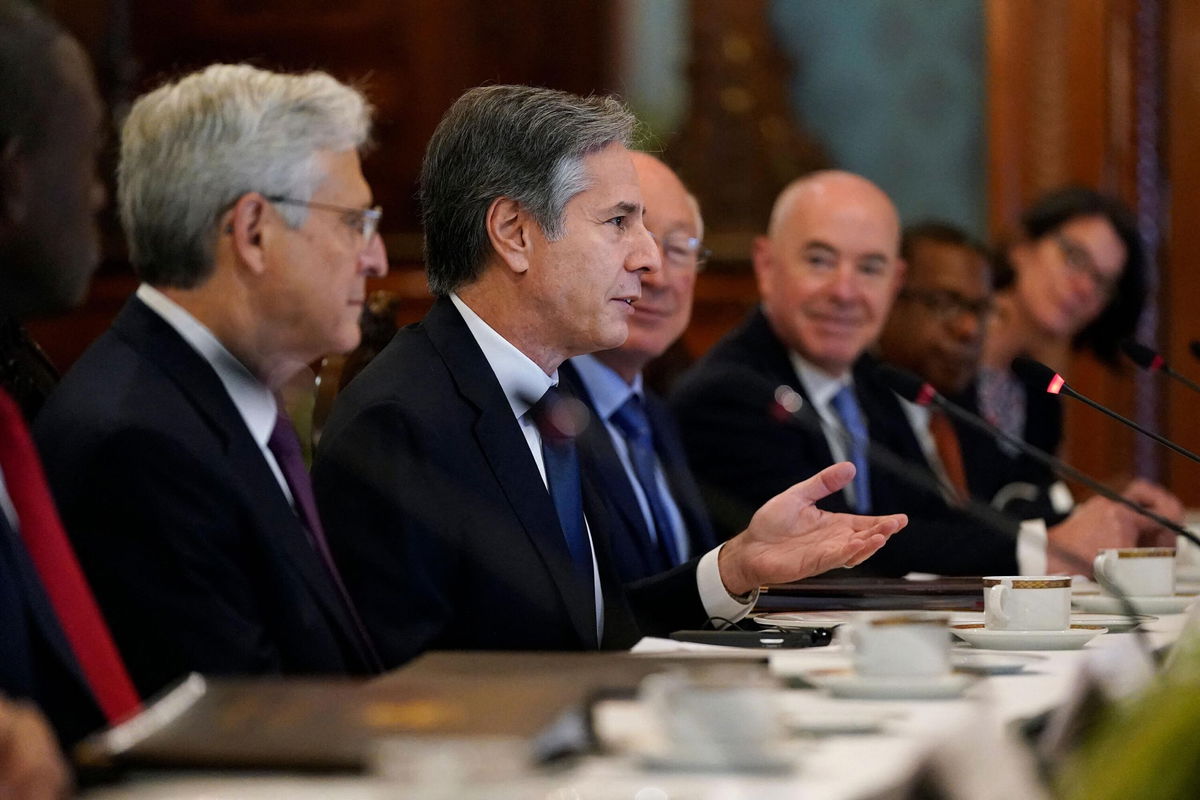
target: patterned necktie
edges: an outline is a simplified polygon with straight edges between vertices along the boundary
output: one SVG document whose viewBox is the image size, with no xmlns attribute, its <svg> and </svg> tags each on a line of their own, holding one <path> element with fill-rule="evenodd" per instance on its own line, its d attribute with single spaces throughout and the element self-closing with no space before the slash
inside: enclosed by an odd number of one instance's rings
<svg viewBox="0 0 1200 800">
<path fill-rule="evenodd" d="M 370 638 L 344 585 L 328 546 L 316 505 L 310 477 L 304 463 L 298 437 L 290 420 L 284 412 L 280 410 L 268 442 L 268 448 L 274 457 L 291 491 L 300 520 L 308 535 L 311 543 L 325 566 L 339 593 L 353 621 L 362 644 L 372 659 L 376 668 L 381 668 L 381 663 Z"/>
<path fill-rule="evenodd" d="M 633 470 L 649 505 L 659 551 L 668 569 L 681 563 L 676 540 L 676 534 L 657 480 L 657 460 L 652 431 L 640 397 L 633 393 L 626 402 L 611 415 L 610 420 L 621 432 L 626 440 Z"/>
<path fill-rule="evenodd" d="M 49 492 L 41 465 L 19 409 L 7 393 L 0 391 L 0 468 L 9 494 L 17 513 L 20 535 L 66 638 L 96 701 L 110 724 L 123 720 L 142 708 L 140 700 L 65 533 Z"/>
<path fill-rule="evenodd" d="M 593 581 L 592 555 L 583 512 L 581 470 L 571 424 L 565 424 L 563 398 L 556 387 L 550 387 L 530 411 L 541 435 L 543 459 L 550 494 L 560 522 L 573 566 L 581 579 L 592 585 Z"/>
<path fill-rule="evenodd" d="M 966 500 L 969 496 L 960 443 L 955 428 L 946 414 L 939 409 L 935 408 L 931 410 L 929 421 L 929 430 L 945 473 L 956 495 L 956 500 L 960 503 Z"/>
<path fill-rule="evenodd" d="M 831 404 L 849 437 L 849 459 L 857 469 L 852 484 L 855 495 L 854 510 L 859 513 L 869 513 L 871 509 L 870 482 L 868 460 L 869 434 L 852 386 L 846 384 L 832 397 Z"/>
</svg>

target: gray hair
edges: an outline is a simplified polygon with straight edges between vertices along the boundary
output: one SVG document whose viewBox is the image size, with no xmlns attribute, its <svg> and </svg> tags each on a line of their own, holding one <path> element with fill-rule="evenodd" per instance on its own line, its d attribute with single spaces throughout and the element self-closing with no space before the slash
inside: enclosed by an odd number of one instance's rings
<svg viewBox="0 0 1200 800">
<path fill-rule="evenodd" d="M 53 58 L 53 44 L 64 32 L 43 13 L 21 0 L 0 0 L 0 149 L 15 139 L 24 151 L 33 151 L 40 144 L 46 128 L 45 121 L 51 99 L 61 84 L 60 71 Z"/>
<path fill-rule="evenodd" d="M 426 152 L 420 177 L 420 198 L 425 239 L 425 256 L 429 286 L 434 295 L 445 295 L 475 281 L 482 272 L 490 248 L 485 219 L 493 200 L 506 196 L 528 209 L 550 241 L 563 236 L 565 207 L 570 199 L 589 186 L 583 158 L 614 143 L 629 146 L 636 120 L 620 101 L 608 96 L 583 97 L 544 88 L 500 85 L 474 88 L 463 95 L 448 110 L 435 131 Z"/>
<path fill-rule="evenodd" d="M 121 219 L 129 242 L 131 260 L 140 277 L 152 285 L 191 288 L 203 283 L 212 271 L 219 219 L 241 196 L 251 191 L 308 201 L 325 176 L 314 158 L 320 150 L 340 152 L 367 145 L 372 109 L 361 93 L 322 72 L 294 75 L 273 73 L 245 65 L 217 64 L 164 85 L 136 100 L 123 127 L 118 175 L 118 200 Z M 302 224 L 308 213 L 303 206 L 279 206 L 278 211 L 292 228 Z"/>
</svg>

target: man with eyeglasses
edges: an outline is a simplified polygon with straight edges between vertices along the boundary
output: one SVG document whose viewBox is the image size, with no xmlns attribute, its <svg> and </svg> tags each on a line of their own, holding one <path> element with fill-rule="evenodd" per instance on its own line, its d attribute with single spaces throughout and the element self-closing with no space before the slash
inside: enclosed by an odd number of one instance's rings
<svg viewBox="0 0 1200 800">
<path fill-rule="evenodd" d="M 715 537 L 697 487 L 688 468 L 676 425 L 663 401 L 643 385 L 642 371 L 650 361 L 662 355 L 683 333 L 690 321 L 695 282 L 708 254 L 702 243 L 703 224 L 698 203 L 671 169 L 653 155 L 630 152 L 646 208 L 644 223 L 658 245 L 663 269 L 642 275 L 641 294 L 629 318 L 629 336 L 621 347 L 572 358 L 560 368 L 560 375 L 585 401 L 596 418 L 581 435 L 581 444 L 595 458 L 596 472 L 618 514 L 610 538 L 617 569 L 624 582 L 635 581 L 672 568 L 715 546 Z"/>
<path fill-rule="evenodd" d="M 1018 534 L 1013 552 L 1019 574 L 1083 570 L 1100 547 L 1135 546 L 1140 536 L 1154 533 L 1124 508 L 1098 496 L 1081 503 L 1068 518 L 1072 504 L 1069 490 L 1045 466 L 1002 450 L 992 438 L 969 426 L 957 424 L 933 407 L 921 406 L 899 399 L 903 415 L 880 419 L 877 425 L 889 429 L 896 453 L 915 469 L 941 482 L 948 505 L 960 504 L 970 496 L 1004 510 Z M 879 338 L 879 358 L 918 375 L 943 394 L 973 410 L 977 409 L 976 384 L 987 326 L 994 311 L 992 276 L 985 248 L 960 229 L 942 222 L 927 222 L 905 228 L 900 251 L 908 266 L 904 284 Z M 1177 515 L 1178 502 L 1159 488 L 1139 480 L 1130 486 L 1131 498 Z M 967 564 L 972 556 L 965 552 L 959 556 Z M 948 548 L 951 557 L 960 551 Z"/>
<path fill-rule="evenodd" d="M 293 429 L 275 394 L 298 369 L 327 353 L 348 351 L 357 345 L 366 278 L 384 274 L 387 261 L 377 228 L 381 214 L 360 169 L 359 151 L 368 139 L 371 109 L 363 95 L 321 72 L 288 76 L 241 65 L 215 65 L 145 94 L 134 104 L 122 131 L 117 198 L 134 268 L 143 282 L 112 324 L 67 374 L 38 419 L 34 430 L 63 519 L 137 687 L 149 697 L 189 671 L 217 674 L 367 674 L 378 670 L 378 660 L 329 550 Z"/>
</svg>

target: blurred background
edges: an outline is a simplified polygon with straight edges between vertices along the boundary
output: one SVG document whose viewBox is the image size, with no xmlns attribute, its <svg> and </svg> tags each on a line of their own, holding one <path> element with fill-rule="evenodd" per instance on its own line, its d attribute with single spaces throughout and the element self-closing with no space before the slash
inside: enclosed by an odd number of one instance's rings
<svg viewBox="0 0 1200 800">
<path fill-rule="evenodd" d="M 424 281 L 415 188 L 424 145 L 443 112 L 464 89 L 483 83 L 531 83 L 577 92 L 620 93 L 643 121 L 641 143 L 676 167 L 702 203 L 713 260 L 698 282 L 695 319 L 673 359 L 682 363 L 699 356 L 758 300 L 748 260 L 751 239 L 763 231 L 773 197 L 789 180 L 810 169 L 835 166 L 864 174 L 892 194 L 906 223 L 938 216 L 997 244 L 1011 234 L 1023 206 L 1043 190 L 1078 181 L 1117 195 L 1137 211 L 1153 264 L 1151 301 L 1141 321 L 1140 340 L 1158 346 L 1177 369 L 1196 378 L 1200 365 L 1186 350 L 1199 335 L 1200 273 L 1192 263 L 1200 247 L 1200 163 L 1193 137 L 1200 120 L 1200 3 L 1184 0 L 507 0 L 502 4 L 475 0 L 43 0 L 45 6 L 89 49 L 112 114 L 108 163 L 110 177 L 116 131 L 130 100 L 162 80 L 214 61 L 244 61 L 279 70 L 323 69 L 365 87 L 378 108 L 377 146 L 364 167 L 384 214 L 383 231 L 393 269 L 372 288 L 390 292 L 384 312 L 402 324 L 418 319 L 430 302 Z M 1068 403 L 1067 458 L 1088 472 L 1116 480 L 1134 471 L 1163 481 L 1191 506 L 1200 506 L 1194 467 L 1138 441 L 1089 409 Z M 1194 450 L 1200 449 L 1197 397 L 1126 368 L 1113 370 L 1081 355 L 1069 373 L 1075 387 Z M 36 321 L 29 329 L 63 371 L 106 326 L 136 285 L 111 207 L 105 214 L 105 262 L 85 306 L 66 317 Z"/>
</svg>

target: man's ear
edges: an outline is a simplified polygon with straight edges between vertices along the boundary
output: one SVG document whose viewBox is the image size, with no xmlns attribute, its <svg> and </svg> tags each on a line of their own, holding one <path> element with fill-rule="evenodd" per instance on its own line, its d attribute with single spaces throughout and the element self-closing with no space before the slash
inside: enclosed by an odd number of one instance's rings
<svg viewBox="0 0 1200 800">
<path fill-rule="evenodd" d="M 492 202 L 486 213 L 485 224 L 489 239 L 496 254 L 513 273 L 525 273 L 529 268 L 531 261 L 531 250 L 534 242 L 532 227 L 538 223 L 519 201 L 506 197 L 499 197 Z"/>
<path fill-rule="evenodd" d="M 19 226 L 25 222 L 28 214 L 28 166 L 21 152 L 20 141 L 16 136 L 6 140 L 0 150 L 0 227 Z"/>
<path fill-rule="evenodd" d="M 908 264 L 903 258 L 897 257 L 894 262 L 895 270 L 892 289 L 892 299 L 894 300 L 906 283 L 908 276 Z"/>
<path fill-rule="evenodd" d="M 752 244 L 752 262 L 760 296 L 765 299 L 770 289 L 770 275 L 772 264 L 771 242 L 768 236 L 756 236 Z"/>
<path fill-rule="evenodd" d="M 268 201 L 260 194 L 252 192 L 241 196 L 223 218 L 222 233 L 231 237 L 233 251 L 241 262 L 255 274 L 262 274 L 266 268 L 266 261 L 264 253 L 264 242 L 267 237 L 265 230 L 265 218 L 268 213 Z"/>
</svg>

